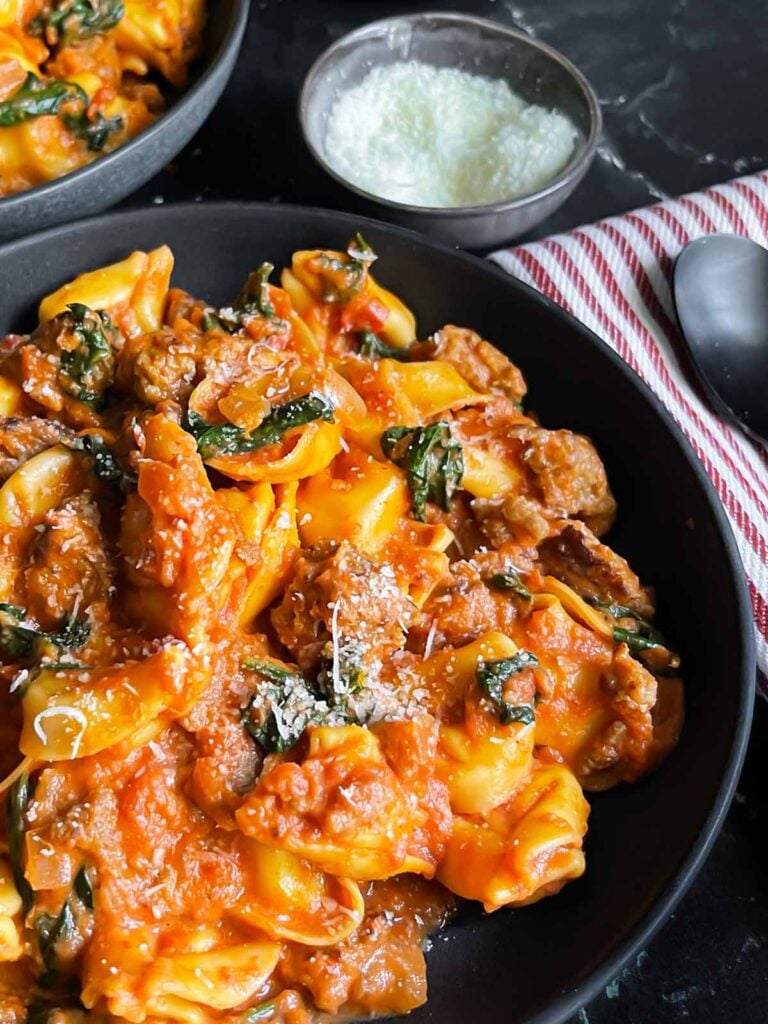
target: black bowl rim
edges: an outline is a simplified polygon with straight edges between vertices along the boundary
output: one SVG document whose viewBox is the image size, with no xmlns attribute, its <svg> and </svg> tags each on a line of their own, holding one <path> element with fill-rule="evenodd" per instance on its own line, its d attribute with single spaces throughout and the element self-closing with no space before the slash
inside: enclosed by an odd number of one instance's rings
<svg viewBox="0 0 768 1024">
<path fill-rule="evenodd" d="M 522 292 L 531 300 L 546 308 L 553 317 L 581 335 L 585 344 L 597 349 L 659 417 L 697 479 L 724 546 L 736 595 L 742 654 L 738 694 L 738 713 L 729 756 L 718 791 L 705 821 L 682 862 L 641 919 L 578 988 L 556 996 L 543 1011 L 528 1019 L 525 1024 L 560 1024 L 597 996 L 662 927 L 691 885 L 710 852 L 734 796 L 748 744 L 754 704 L 757 665 L 754 623 L 744 569 L 732 529 L 712 482 L 684 434 L 662 403 L 634 371 L 595 333 L 547 297 L 490 262 L 428 238 L 419 233 L 370 218 L 318 207 L 284 204 L 285 215 L 308 218 L 333 216 L 336 222 L 349 225 L 351 235 L 362 226 L 379 230 L 451 257 L 471 267 L 480 268 L 513 291 Z M 186 219 L 232 212 L 245 217 L 277 209 L 274 204 L 231 201 L 225 202 L 169 204 L 160 208 L 146 205 L 100 217 L 89 217 L 0 245 L 0 260 L 15 251 L 44 242 L 62 242 L 70 231 L 104 227 L 105 222 L 115 226 L 115 237 L 119 237 L 137 215 L 150 214 L 157 219 Z M 51 251 L 66 252 L 65 246 Z"/>
<path fill-rule="evenodd" d="M 43 201 L 65 183 L 66 187 L 74 187 L 81 182 L 86 183 L 95 175 L 106 172 L 121 160 L 160 134 L 171 119 L 177 119 L 213 76 L 216 72 L 220 63 L 237 43 L 245 29 L 251 0 L 233 0 L 230 20 L 219 47 L 213 55 L 202 73 L 189 88 L 184 90 L 175 102 L 169 105 L 157 120 L 111 152 L 75 170 L 52 180 L 8 196 L 0 198 L 0 217 L 8 211 L 15 212 L 39 200 Z"/>
</svg>

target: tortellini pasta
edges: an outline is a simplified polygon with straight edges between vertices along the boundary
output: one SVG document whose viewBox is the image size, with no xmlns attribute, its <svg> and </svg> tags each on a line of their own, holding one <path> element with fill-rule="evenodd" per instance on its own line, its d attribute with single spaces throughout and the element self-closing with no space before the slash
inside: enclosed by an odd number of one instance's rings
<svg viewBox="0 0 768 1024">
<path fill-rule="evenodd" d="M 11 0 L 5 0 L 0 7 L 0 198 L 63 176 L 121 145 L 153 122 L 163 108 L 163 94 L 149 75 L 156 72 L 169 84 L 178 88 L 186 82 L 188 65 L 200 51 L 205 12 L 203 0 Z"/>
<path fill-rule="evenodd" d="M 242 830 L 262 842 L 297 854 L 331 874 L 368 880 L 388 878 L 397 873 L 412 872 L 432 876 L 436 867 L 431 858 L 413 850 L 415 833 L 426 824 L 424 811 L 398 778 L 397 765 L 389 765 L 373 732 L 358 726 L 319 727 L 310 731 L 308 756 L 301 766 L 291 762 L 276 765 L 263 773 L 258 785 L 235 815 Z M 303 792 L 311 784 L 314 798 L 309 814 L 304 808 Z M 426 763 L 423 770 L 430 775 L 435 766 Z"/>
<path fill-rule="evenodd" d="M 567 769 L 559 765 L 537 766 L 504 804 L 489 811 L 486 815 L 474 817 L 458 815 L 439 870 L 439 879 L 457 894 L 481 901 L 488 912 L 505 905 L 522 906 L 558 891 L 569 880 L 579 877 L 584 872 L 584 855 L 581 848 L 589 809 L 578 783 Z"/>
<path fill-rule="evenodd" d="M 171 286 L 173 255 L 165 245 L 81 274 L 40 302 L 40 326 L 30 335 L 10 335 L 0 347 L 0 759 L 6 812 L 0 825 L 0 999 L 12 1024 L 24 1021 L 30 992 L 52 980 L 79 999 L 61 1024 L 122 1020 L 130 1024 L 228 1024 L 407 1012 L 426 998 L 425 935 L 450 917 L 454 896 L 479 901 L 488 912 L 535 902 L 582 875 L 589 808 L 583 792 L 634 780 L 657 765 L 676 741 L 684 715 L 677 657 L 652 623 L 653 599 L 626 563 L 596 537 L 616 511 L 601 464 L 588 439 L 540 427 L 520 406 L 526 388 L 518 369 L 475 333 L 451 325 L 422 342 L 408 307 L 370 275 L 375 254 L 359 234 L 345 251 L 299 251 L 276 285 L 270 263 L 258 265 L 230 305 L 218 306 Z M 174 75 L 202 10 L 196 0 L 125 1 L 125 15 L 109 38 L 126 70 Z M 14 4 L 15 17 L 29 17 L 32 4 Z"/>
</svg>

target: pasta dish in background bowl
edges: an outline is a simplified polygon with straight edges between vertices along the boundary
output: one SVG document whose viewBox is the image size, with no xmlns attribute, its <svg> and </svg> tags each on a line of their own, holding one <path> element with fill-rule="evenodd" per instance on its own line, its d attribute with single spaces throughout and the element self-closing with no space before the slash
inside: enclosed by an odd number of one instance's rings
<svg viewBox="0 0 768 1024">
<path fill-rule="evenodd" d="M 141 0 L 13 0 L 0 13 L 0 198 L 65 175 L 122 144 L 149 125 L 164 108 L 163 93 L 150 74 L 175 87 L 184 86 L 188 64 L 200 52 L 204 13 L 204 0 L 164 0 L 151 4 Z"/>
<path fill-rule="evenodd" d="M 269 1020 L 303 1024 L 325 1014 L 348 1016 L 407 1012 L 426 1000 L 424 937 L 450 919 L 455 896 L 479 902 L 488 912 L 535 903 L 582 875 L 590 792 L 637 780 L 656 766 L 677 742 L 684 714 L 678 658 L 654 623 L 654 595 L 603 538 L 617 509 L 600 457 L 588 437 L 542 426 L 525 408 L 526 383 L 518 367 L 468 326 L 448 325 L 422 341 L 410 309 L 371 274 L 375 253 L 359 233 L 345 251 L 299 250 L 277 278 L 270 263 L 256 267 L 231 305 L 220 307 L 170 285 L 173 256 L 165 245 L 81 275 L 42 300 L 34 333 L 8 335 L 0 352 L 0 627 L 5 828 L 0 867 L 0 992 L 8 1021 L 40 1019 L 192 1022 Z"/>
<path fill-rule="evenodd" d="M 248 0 L 220 0 L 208 9 L 203 0 L 10 0 L 0 8 L 0 238 L 8 238 L 103 209 L 139 187 L 176 155 L 200 127 L 223 90 L 234 65 L 247 18 Z"/>
</svg>

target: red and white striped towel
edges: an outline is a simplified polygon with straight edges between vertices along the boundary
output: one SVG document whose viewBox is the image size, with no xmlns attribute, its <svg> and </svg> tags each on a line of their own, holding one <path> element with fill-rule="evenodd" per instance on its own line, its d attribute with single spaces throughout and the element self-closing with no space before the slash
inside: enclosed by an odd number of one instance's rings
<svg viewBox="0 0 768 1024">
<path fill-rule="evenodd" d="M 765 171 L 538 241 L 495 253 L 490 257 L 504 269 L 557 302 L 612 346 L 652 389 L 682 428 L 714 483 L 730 519 L 743 560 L 754 612 L 761 686 L 768 696 L 768 456 L 763 448 L 720 419 L 695 389 L 679 364 L 673 341 L 677 334 L 669 277 L 675 256 L 689 240 L 718 231 L 742 235 L 768 246 L 768 175 Z"/>
</svg>

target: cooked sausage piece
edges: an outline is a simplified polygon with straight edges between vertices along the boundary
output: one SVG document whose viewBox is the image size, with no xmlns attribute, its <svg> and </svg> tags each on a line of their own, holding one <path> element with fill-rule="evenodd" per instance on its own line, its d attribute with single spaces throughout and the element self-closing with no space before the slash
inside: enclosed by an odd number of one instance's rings
<svg viewBox="0 0 768 1024">
<path fill-rule="evenodd" d="M 305 671 L 315 671 L 329 641 L 358 648 L 362 662 L 381 659 L 404 646 L 405 632 L 414 616 L 414 608 L 408 597 L 397 587 L 392 570 L 375 564 L 349 543 L 343 542 L 335 550 L 317 549 L 298 559 L 294 576 L 281 603 L 272 613 L 272 623 L 281 641 Z"/>
<path fill-rule="evenodd" d="M 188 324 L 184 330 L 164 327 L 152 333 L 139 335 L 129 338 L 120 356 L 116 380 L 119 387 L 126 391 L 132 391 L 142 401 L 150 405 L 157 406 L 168 399 L 177 402 L 185 402 L 193 388 L 200 356 L 202 335 Z"/>
<path fill-rule="evenodd" d="M 527 391 L 526 383 L 520 370 L 501 352 L 474 331 L 452 325 L 446 325 L 431 338 L 414 346 L 410 351 L 411 357 L 416 360 L 439 359 L 451 364 L 473 388 L 481 392 L 494 392 L 503 394 L 519 405 Z"/>
<path fill-rule="evenodd" d="M 555 532 L 542 543 L 539 549 L 539 562 L 542 573 L 554 576 L 567 584 L 583 597 L 627 607 L 642 618 L 653 616 L 654 606 L 648 588 L 643 587 L 625 559 L 600 542 L 583 523 L 576 521 L 562 521 L 553 525 Z"/>
<path fill-rule="evenodd" d="M 49 420 L 37 417 L 0 417 L 0 482 L 4 481 L 24 463 L 40 452 L 74 436 L 72 431 L 56 420 Z"/>
<path fill-rule="evenodd" d="M 524 446 L 523 460 L 535 480 L 543 506 L 554 516 L 582 519 L 599 537 L 609 529 L 615 516 L 616 503 L 610 491 L 603 463 L 589 438 L 567 431 L 525 427 L 518 431 Z"/>
<path fill-rule="evenodd" d="M 100 605 L 103 613 L 110 596 L 112 576 L 108 555 L 100 528 L 100 514 L 89 494 L 84 492 L 69 499 L 46 516 L 42 530 L 31 554 L 31 563 L 26 571 L 27 613 L 45 629 L 53 629 L 77 607 L 81 615 L 95 605 Z"/>
</svg>

